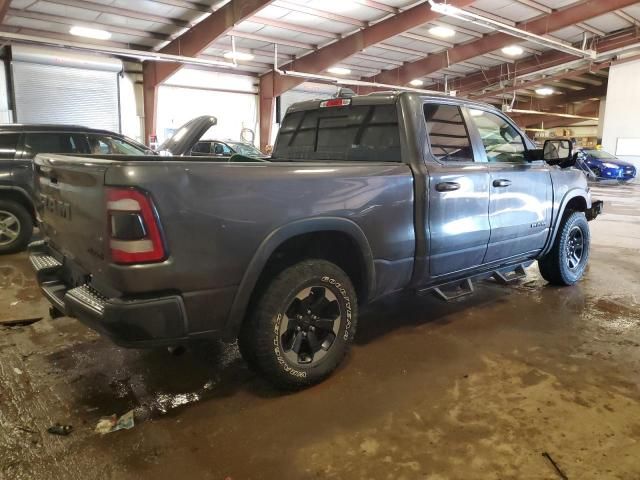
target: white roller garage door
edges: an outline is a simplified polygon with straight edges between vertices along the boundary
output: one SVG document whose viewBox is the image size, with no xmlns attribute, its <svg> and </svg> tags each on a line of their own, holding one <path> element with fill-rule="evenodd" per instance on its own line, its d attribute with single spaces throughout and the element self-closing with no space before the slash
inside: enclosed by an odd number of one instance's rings
<svg viewBox="0 0 640 480">
<path fill-rule="evenodd" d="M 22 46 L 13 46 L 11 68 L 15 99 L 16 122 L 27 123 L 73 124 L 120 132 L 120 116 L 118 84 L 118 75 L 122 68 L 122 61 L 105 57 L 89 56 L 63 51 Z"/>
</svg>

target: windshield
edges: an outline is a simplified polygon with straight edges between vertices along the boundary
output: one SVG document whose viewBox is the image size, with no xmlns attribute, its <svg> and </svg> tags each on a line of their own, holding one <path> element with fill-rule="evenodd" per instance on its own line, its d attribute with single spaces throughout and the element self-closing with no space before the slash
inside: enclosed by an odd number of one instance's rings
<svg viewBox="0 0 640 480">
<path fill-rule="evenodd" d="M 599 159 L 617 159 L 617 157 L 607 152 L 600 150 L 584 150 L 584 153 L 594 158 Z"/>
<path fill-rule="evenodd" d="M 228 145 L 234 149 L 236 153 L 247 156 L 263 156 L 263 153 L 255 147 L 253 145 L 241 143 L 236 143 L 228 142 Z"/>
</svg>

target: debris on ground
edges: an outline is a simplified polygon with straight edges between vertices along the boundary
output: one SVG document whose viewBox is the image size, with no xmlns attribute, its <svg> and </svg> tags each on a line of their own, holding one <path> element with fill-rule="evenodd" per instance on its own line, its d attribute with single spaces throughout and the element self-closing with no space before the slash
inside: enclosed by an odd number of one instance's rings
<svg viewBox="0 0 640 480">
<path fill-rule="evenodd" d="M 95 433 L 106 434 L 125 429 L 132 429 L 134 426 L 134 411 L 132 410 L 119 417 L 119 418 L 114 414 L 109 417 L 101 418 L 95 428 Z"/>
<path fill-rule="evenodd" d="M 56 423 L 56 424 L 52 426 L 47 429 L 48 433 L 55 435 L 66 436 L 70 434 L 73 430 L 73 426 L 69 425 L 63 425 L 59 423 Z"/>
<path fill-rule="evenodd" d="M 16 367 L 14 367 L 13 370 L 16 375 L 22 375 L 23 373 L 24 372 L 20 369 Z"/>
<path fill-rule="evenodd" d="M 0 326 L 7 327 L 21 327 L 30 325 L 40 321 L 44 317 L 31 317 L 33 318 L 14 319 L 0 320 Z"/>
<path fill-rule="evenodd" d="M 569 480 L 567 475 L 563 472 L 548 452 L 543 452 L 542 455 L 544 457 L 549 461 L 558 475 L 562 480 Z"/>
</svg>

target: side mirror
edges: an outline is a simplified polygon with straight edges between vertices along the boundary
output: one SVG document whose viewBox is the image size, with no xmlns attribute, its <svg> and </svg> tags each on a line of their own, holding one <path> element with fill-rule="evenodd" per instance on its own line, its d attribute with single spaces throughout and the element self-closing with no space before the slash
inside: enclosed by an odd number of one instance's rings
<svg viewBox="0 0 640 480">
<path fill-rule="evenodd" d="M 557 140 L 546 140 L 543 149 L 543 159 L 548 163 L 552 165 L 559 165 L 564 166 L 565 164 L 573 159 L 572 152 L 572 144 L 570 140 L 564 139 Z"/>
</svg>

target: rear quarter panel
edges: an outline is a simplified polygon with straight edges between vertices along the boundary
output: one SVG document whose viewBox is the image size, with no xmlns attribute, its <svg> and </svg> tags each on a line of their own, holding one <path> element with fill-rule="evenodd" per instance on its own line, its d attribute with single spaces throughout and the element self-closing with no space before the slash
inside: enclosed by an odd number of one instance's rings
<svg viewBox="0 0 640 480">
<path fill-rule="evenodd" d="M 269 234 L 278 228 L 301 219 L 331 216 L 350 219 L 366 233 L 376 265 L 385 266 L 398 264 L 409 282 L 416 242 L 413 224 L 413 179 L 409 168 L 404 164 L 252 163 L 165 162 L 159 163 L 113 165 L 106 173 L 105 185 L 135 185 L 150 192 L 157 207 L 169 252 L 169 258 L 165 263 L 130 267 L 109 266 L 109 283 L 116 284 L 129 293 L 175 289 L 186 292 L 234 287 L 239 284 L 252 257 Z"/>
</svg>

